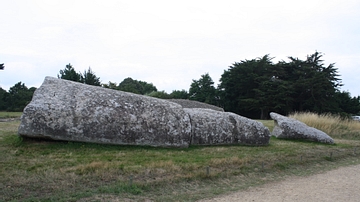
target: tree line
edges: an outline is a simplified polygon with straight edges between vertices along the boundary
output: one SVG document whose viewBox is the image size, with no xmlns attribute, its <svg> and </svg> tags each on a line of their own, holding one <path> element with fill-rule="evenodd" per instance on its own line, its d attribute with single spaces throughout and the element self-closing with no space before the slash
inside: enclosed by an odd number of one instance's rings
<svg viewBox="0 0 360 202">
<path fill-rule="evenodd" d="M 221 76 L 219 85 L 215 87 L 213 80 L 208 73 L 203 74 L 198 80 L 193 79 L 188 90 L 173 90 L 170 94 L 163 91 L 158 91 L 156 87 L 151 83 L 130 78 L 126 78 L 118 84 L 115 82 L 101 83 L 100 78 L 92 71 L 90 67 L 82 73 L 75 71 L 74 67 L 70 64 L 66 65 L 64 69 L 59 71 L 58 78 L 65 79 L 87 84 L 92 85 L 165 99 L 187 99 L 194 100 L 223 107 L 225 111 L 230 111 L 251 118 L 267 119 L 269 112 L 274 111 L 285 115 L 297 111 L 308 111 L 318 113 L 328 113 L 339 114 L 343 116 L 360 114 L 360 96 L 355 97 L 351 97 L 350 93 L 345 91 L 340 91 L 341 81 L 339 77 L 338 70 L 333 62 L 326 66 L 322 61 L 323 54 L 316 51 L 315 53 L 307 56 L 304 60 L 293 57 L 288 57 L 288 61 L 283 60 L 275 63 L 271 60 L 275 59 L 267 55 L 249 60 L 243 60 L 234 63 L 225 70 Z M 0 110 L 21 111 L 30 100 L 35 88 L 28 89 L 25 85 L 19 82 L 7 92 L 0 88 Z"/>
<path fill-rule="evenodd" d="M 234 63 L 227 71 L 226 69 L 221 77 L 218 89 L 219 96 L 225 109 L 237 113 L 253 117 L 265 119 L 271 110 L 282 114 L 287 114 L 298 111 L 308 111 L 318 113 L 334 113 L 342 115 L 353 114 L 358 114 L 360 111 L 360 97 L 351 97 L 350 92 L 340 91 L 341 81 L 338 72 L 333 63 L 327 66 L 324 65 L 321 53 L 316 52 L 307 56 L 305 60 L 292 57 L 288 57 L 289 61 L 280 61 L 274 64 L 271 57 L 268 55 L 251 60 L 246 60 Z"/>
<path fill-rule="evenodd" d="M 24 84 L 25 83 L 19 82 L 12 87 L 7 91 L 3 89 L 0 86 L 0 111 L 23 111 L 24 107 L 31 101 L 33 94 L 37 88 L 33 87 L 29 88 Z"/>
</svg>

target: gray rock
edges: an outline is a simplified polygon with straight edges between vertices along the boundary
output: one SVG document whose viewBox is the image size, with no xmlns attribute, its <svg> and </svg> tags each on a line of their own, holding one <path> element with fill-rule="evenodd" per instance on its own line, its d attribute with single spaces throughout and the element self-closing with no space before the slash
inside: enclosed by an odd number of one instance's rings
<svg viewBox="0 0 360 202">
<path fill-rule="evenodd" d="M 270 134 L 269 130 L 261 123 L 238 115 L 233 113 L 227 112 L 222 112 L 209 109 L 191 108 L 193 109 L 185 108 L 184 107 L 184 111 L 190 115 L 192 128 L 191 137 L 191 145 L 208 145 L 231 144 L 258 145 L 265 145 L 269 144 Z"/>
<path fill-rule="evenodd" d="M 272 119 L 273 119 L 275 124 L 272 133 L 272 135 L 278 138 L 291 139 L 306 139 L 318 142 L 330 144 L 334 144 L 334 140 L 328 135 L 322 131 L 312 127 L 310 127 L 305 124 L 304 123 L 294 119 L 287 117 L 281 115 L 273 112 L 271 112 L 270 115 Z"/>
<path fill-rule="evenodd" d="M 26 107 L 21 118 L 21 123 L 18 130 L 18 135 L 35 138 L 46 138 L 56 140 L 75 141 L 99 143 L 127 145 L 144 145 L 170 147 L 186 147 L 189 145 L 191 128 L 189 115 L 185 113 L 182 107 L 175 103 L 163 100 L 135 94 L 92 86 L 66 80 L 58 79 L 50 77 L 46 77 L 41 87 L 37 89 L 33 96 L 32 100 Z"/>
<path fill-rule="evenodd" d="M 41 87 L 36 90 L 31 101 L 24 110 L 18 132 L 20 136 L 35 138 L 44 138 L 56 140 L 125 145 L 142 145 L 168 147 L 187 147 L 191 144 L 198 145 L 228 144 L 265 145 L 269 143 L 270 134 L 268 129 L 259 122 L 248 119 L 232 113 L 217 111 L 209 109 L 190 108 L 184 108 L 180 105 L 166 100 L 98 87 L 50 77 L 46 77 Z"/>
<path fill-rule="evenodd" d="M 181 105 L 184 108 L 199 108 L 210 109 L 218 111 L 220 111 L 224 112 L 224 109 L 216 106 L 201 102 L 195 101 L 196 100 L 179 99 L 168 99 L 168 101 L 174 102 Z"/>
</svg>

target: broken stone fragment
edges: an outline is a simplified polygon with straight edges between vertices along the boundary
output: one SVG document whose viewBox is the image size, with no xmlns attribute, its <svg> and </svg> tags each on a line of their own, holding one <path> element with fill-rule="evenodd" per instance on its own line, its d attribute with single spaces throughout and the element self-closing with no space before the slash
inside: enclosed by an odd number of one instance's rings
<svg viewBox="0 0 360 202">
<path fill-rule="evenodd" d="M 269 129 L 260 122 L 243 117 L 233 113 L 227 112 L 222 112 L 209 109 L 197 108 L 184 108 L 185 112 L 186 112 L 190 115 L 192 132 L 191 133 L 191 144 L 196 145 L 208 145 L 231 144 L 258 145 L 269 145 L 270 134 Z"/>
<path fill-rule="evenodd" d="M 305 139 L 323 143 L 332 144 L 334 144 L 334 140 L 328 135 L 322 131 L 312 127 L 307 126 L 306 124 L 297 120 L 272 112 L 271 111 L 270 116 L 274 121 L 274 128 L 272 132 L 272 135 L 278 138 L 289 139 Z"/>
</svg>

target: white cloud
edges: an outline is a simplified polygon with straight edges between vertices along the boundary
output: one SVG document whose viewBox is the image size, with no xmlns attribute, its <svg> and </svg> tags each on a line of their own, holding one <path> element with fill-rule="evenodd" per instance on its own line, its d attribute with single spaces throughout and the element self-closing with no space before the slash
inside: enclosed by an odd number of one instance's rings
<svg viewBox="0 0 360 202">
<path fill-rule="evenodd" d="M 0 86 L 12 86 L 20 80 L 29 85 L 39 85 L 46 75 L 54 76 L 70 62 L 77 71 L 83 71 L 90 66 L 105 84 L 109 81 L 120 83 L 126 77 L 152 82 L 158 89 L 168 91 L 184 89 L 188 90 L 192 79 L 199 79 L 202 74 L 207 73 L 217 82 L 224 70 L 234 62 L 246 59 L 251 59 L 268 54 L 273 57 L 275 62 L 290 56 L 303 58 L 317 50 L 325 53 L 325 63 L 336 62 L 346 88 L 354 95 L 360 95 L 360 91 L 355 83 L 358 64 L 356 56 L 360 54 L 359 45 L 360 3 L 354 0 L 344 1 L 335 0 L 331 1 L 318 0 L 294 1 L 264 1 L 260 0 L 250 1 L 169 1 L 162 0 L 146 1 L 111 1 L 51 0 L 36 0 L 32 1 L 6 1 L 1 3 L 4 18 L 0 18 L 3 29 L 0 30 L 1 43 L 0 63 L 5 63 L 6 69 L 0 73 Z M 28 69 L 21 71 L 21 66 Z"/>
</svg>

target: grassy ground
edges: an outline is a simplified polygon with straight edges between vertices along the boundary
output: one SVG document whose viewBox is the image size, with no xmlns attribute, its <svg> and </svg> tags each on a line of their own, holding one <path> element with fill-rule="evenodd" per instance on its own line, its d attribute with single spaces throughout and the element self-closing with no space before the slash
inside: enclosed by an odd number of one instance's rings
<svg viewBox="0 0 360 202">
<path fill-rule="evenodd" d="M 0 122 L 0 201 L 122 201 L 126 199 L 130 201 L 193 201 L 261 184 L 291 175 L 306 175 L 343 165 L 360 163 L 360 140 L 354 139 L 335 139 L 336 145 L 328 145 L 304 141 L 289 141 L 272 138 L 269 146 L 258 147 L 240 146 L 195 146 L 185 149 L 175 149 L 129 146 L 115 146 L 67 142 L 57 142 L 26 140 L 16 136 L 19 121 Z M 273 128 L 273 121 L 262 121 L 268 127 Z"/>
<path fill-rule="evenodd" d="M 21 116 L 22 112 L 6 112 L 0 111 L 0 119 L 9 118 L 16 118 Z"/>
</svg>

